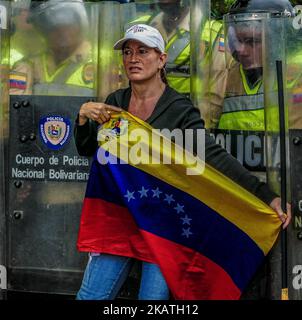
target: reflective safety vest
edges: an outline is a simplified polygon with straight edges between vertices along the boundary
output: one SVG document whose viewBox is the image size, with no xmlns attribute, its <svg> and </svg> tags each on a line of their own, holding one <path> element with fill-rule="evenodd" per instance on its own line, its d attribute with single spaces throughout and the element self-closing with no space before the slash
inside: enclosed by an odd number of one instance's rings
<svg viewBox="0 0 302 320">
<path fill-rule="evenodd" d="M 190 32 L 183 29 L 178 29 L 176 33 L 168 42 L 166 46 L 166 51 L 168 55 L 168 60 L 166 66 L 167 77 L 169 84 L 179 92 L 181 93 L 188 94 L 190 93 Z"/>
<path fill-rule="evenodd" d="M 55 95 L 78 96 L 93 96 L 94 92 L 93 87 L 93 82 L 94 78 L 93 73 L 93 66 L 91 62 L 86 62 L 77 63 L 72 61 L 68 61 L 64 63 L 56 70 L 54 74 L 50 75 L 47 70 L 47 57 L 48 56 L 44 55 L 35 62 L 36 66 L 41 60 L 42 72 L 42 78 L 39 82 L 34 84 L 33 93 L 36 95 Z"/>
<path fill-rule="evenodd" d="M 95 96 L 94 83 L 94 66 L 88 57 L 88 54 L 84 54 L 86 49 L 80 48 L 76 53 L 62 63 L 56 69 L 53 57 L 52 55 L 45 53 L 34 57 L 30 59 L 24 59 L 15 64 L 10 74 L 10 94 L 24 94 L 47 95 L 70 96 Z M 52 68 L 51 72 L 48 68 Z"/>
<path fill-rule="evenodd" d="M 251 88 L 248 83 L 241 64 L 237 63 L 229 72 L 225 96 L 223 104 L 223 109 L 218 128 L 228 130 L 239 130 L 260 131 L 264 131 L 265 126 L 264 121 L 264 104 L 263 83 L 262 79 L 258 81 L 254 88 Z"/>
</svg>

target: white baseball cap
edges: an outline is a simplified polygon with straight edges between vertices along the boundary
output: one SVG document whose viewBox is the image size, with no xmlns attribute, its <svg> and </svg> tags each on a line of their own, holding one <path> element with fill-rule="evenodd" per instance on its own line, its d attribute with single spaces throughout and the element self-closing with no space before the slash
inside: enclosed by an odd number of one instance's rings
<svg viewBox="0 0 302 320">
<path fill-rule="evenodd" d="M 119 40 L 114 44 L 114 48 L 115 50 L 119 50 L 123 48 L 124 43 L 129 40 L 135 40 L 141 42 L 147 46 L 147 47 L 154 48 L 158 48 L 163 54 L 165 51 L 165 43 L 163 38 L 159 31 L 155 28 L 145 24 L 136 24 L 127 29 L 123 38 Z"/>
</svg>

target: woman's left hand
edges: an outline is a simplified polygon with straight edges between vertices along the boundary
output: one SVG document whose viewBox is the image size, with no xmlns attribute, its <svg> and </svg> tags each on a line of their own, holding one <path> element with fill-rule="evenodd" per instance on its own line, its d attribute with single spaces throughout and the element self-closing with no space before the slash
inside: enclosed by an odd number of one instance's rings
<svg viewBox="0 0 302 320">
<path fill-rule="evenodd" d="M 282 210 L 281 205 L 281 198 L 279 197 L 275 197 L 270 204 L 270 207 L 276 212 L 283 224 L 283 229 L 285 229 L 289 224 L 291 220 L 291 206 L 288 202 L 287 205 L 287 211 L 285 214 Z"/>
</svg>

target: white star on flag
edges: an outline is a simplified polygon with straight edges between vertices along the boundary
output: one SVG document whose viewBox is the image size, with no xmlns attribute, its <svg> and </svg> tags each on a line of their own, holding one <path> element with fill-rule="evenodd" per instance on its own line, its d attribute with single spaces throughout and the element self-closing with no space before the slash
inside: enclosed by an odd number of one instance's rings
<svg viewBox="0 0 302 320">
<path fill-rule="evenodd" d="M 153 197 L 159 198 L 160 193 L 161 193 L 163 192 L 158 190 L 160 189 L 158 187 L 154 190 L 152 190 L 153 194 Z"/>
<path fill-rule="evenodd" d="M 138 191 L 140 194 L 140 198 L 147 197 L 148 197 L 147 193 L 149 190 L 150 189 L 145 189 L 143 185 L 142 188 L 142 189 Z"/>
<path fill-rule="evenodd" d="M 190 236 L 191 234 L 192 236 L 192 232 L 190 232 L 190 227 L 186 228 L 188 229 L 183 229 L 185 228 L 182 229 L 183 231 L 182 235 L 187 237 L 188 239 Z"/>
<path fill-rule="evenodd" d="M 177 211 L 177 214 L 181 213 L 180 212 L 184 213 L 184 208 L 183 210 L 184 206 L 179 204 L 178 202 L 177 205 L 174 209 Z"/>
<path fill-rule="evenodd" d="M 180 219 L 184 221 L 182 223 L 183 225 L 186 224 L 190 225 L 190 221 L 193 219 L 189 218 L 186 214 L 185 217 L 181 217 Z"/>
<path fill-rule="evenodd" d="M 165 197 L 164 201 L 167 201 L 169 205 L 172 204 L 170 203 L 175 201 L 173 198 L 173 194 L 170 195 L 166 194 L 165 195 L 166 199 Z"/>
<path fill-rule="evenodd" d="M 135 201 L 135 198 L 133 194 L 134 194 L 134 190 L 133 192 L 131 192 L 127 190 L 127 194 L 123 196 L 127 198 L 127 199 L 129 203 L 131 199 L 134 199 Z"/>
</svg>

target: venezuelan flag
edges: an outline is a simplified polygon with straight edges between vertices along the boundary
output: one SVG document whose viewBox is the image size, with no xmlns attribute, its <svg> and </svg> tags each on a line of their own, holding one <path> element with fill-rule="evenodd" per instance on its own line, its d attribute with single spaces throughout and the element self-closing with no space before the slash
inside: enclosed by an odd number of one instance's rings
<svg viewBox="0 0 302 320">
<path fill-rule="evenodd" d="M 26 77 L 24 74 L 16 73 L 17 72 L 14 72 L 10 73 L 10 88 L 21 89 L 26 89 L 27 78 Z"/>
<path fill-rule="evenodd" d="M 131 257 L 158 264 L 175 299 L 238 299 L 262 261 L 273 245 L 278 235 L 281 223 L 273 210 L 256 197 L 207 164 L 202 174 L 187 175 L 187 168 L 193 164 L 192 159 L 186 158 L 183 164 L 178 164 L 176 158 L 182 154 L 178 146 L 174 145 L 171 164 L 150 164 L 150 142 L 154 137 L 154 132 L 149 125 L 127 113 L 123 112 L 112 116 L 111 120 L 99 128 L 100 147 L 93 161 L 84 201 L 77 246 L 80 251 L 93 252 L 101 252 Z M 162 157 L 166 154 L 165 143 L 156 144 L 156 153 Z M 145 133 L 135 141 L 129 138 L 138 129 Z M 140 161 L 136 161 L 128 155 L 134 152 L 140 155 Z M 161 137 L 159 133 L 155 133 L 156 137 Z"/>
</svg>

